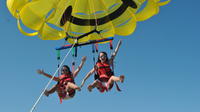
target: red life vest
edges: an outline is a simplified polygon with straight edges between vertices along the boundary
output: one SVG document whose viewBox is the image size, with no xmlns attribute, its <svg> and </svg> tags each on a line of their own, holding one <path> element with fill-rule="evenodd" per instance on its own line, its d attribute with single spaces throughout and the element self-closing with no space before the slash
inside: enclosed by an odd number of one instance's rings
<svg viewBox="0 0 200 112">
<path fill-rule="evenodd" d="M 110 77 L 114 75 L 114 74 L 111 68 L 110 69 L 110 65 L 107 63 L 105 63 L 97 62 L 95 69 L 95 70 L 97 73 L 97 79 L 98 79 L 102 82 L 109 82 L 107 81 L 111 78 Z M 100 83 L 101 90 L 99 91 L 103 93 L 106 89 L 106 91 L 110 90 L 113 86 L 114 85 L 110 85 L 110 87 L 103 87 L 102 83 L 101 85 Z M 121 90 L 116 82 L 115 83 L 116 87 L 118 91 L 122 91 Z"/>
<path fill-rule="evenodd" d="M 60 81 L 59 82 L 60 85 L 64 84 L 66 82 L 74 82 L 73 76 L 70 74 L 61 74 L 63 75 L 59 76 Z"/>
<path fill-rule="evenodd" d="M 57 85 L 58 85 L 58 92 L 59 90 L 58 95 L 60 97 L 60 101 L 62 104 L 62 99 L 64 99 L 66 97 L 67 93 L 68 92 L 68 95 L 71 97 L 73 97 L 75 93 L 75 90 L 72 89 L 69 91 L 66 91 L 65 88 L 65 84 L 66 86 L 68 82 L 70 82 L 75 83 L 72 75 L 68 74 L 64 74 L 60 76 L 59 77 L 60 81 L 59 81 Z"/>
<path fill-rule="evenodd" d="M 111 68 L 110 69 L 110 65 L 107 63 L 105 63 L 97 62 L 96 66 L 96 70 L 98 77 L 99 80 L 103 82 L 107 82 L 112 75 L 114 75 Z"/>
</svg>

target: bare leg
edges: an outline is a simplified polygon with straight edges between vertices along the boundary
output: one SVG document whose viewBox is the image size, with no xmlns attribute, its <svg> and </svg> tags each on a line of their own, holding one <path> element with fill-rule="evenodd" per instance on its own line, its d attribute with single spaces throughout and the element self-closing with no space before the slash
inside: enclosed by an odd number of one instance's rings
<svg viewBox="0 0 200 112">
<path fill-rule="evenodd" d="M 119 77 L 115 76 L 111 76 L 110 79 L 109 79 L 107 84 L 109 85 L 107 86 L 111 86 L 114 82 L 119 82 L 119 80 L 122 84 L 123 82 L 125 77 L 123 76 L 125 75 L 120 75 Z"/>
<path fill-rule="evenodd" d="M 96 88 L 100 88 L 99 83 L 96 79 L 93 83 L 88 86 L 88 91 L 91 92 L 93 88 L 98 87 Z"/>
<path fill-rule="evenodd" d="M 80 91 L 81 90 L 80 87 L 79 87 L 75 84 L 71 82 L 68 82 L 66 86 L 65 86 L 67 91 L 69 89 L 74 89 Z"/>
<path fill-rule="evenodd" d="M 45 90 L 44 95 L 48 97 L 50 93 L 51 94 L 54 93 L 57 89 L 57 85 L 54 85 L 51 89 L 47 90 Z"/>
</svg>

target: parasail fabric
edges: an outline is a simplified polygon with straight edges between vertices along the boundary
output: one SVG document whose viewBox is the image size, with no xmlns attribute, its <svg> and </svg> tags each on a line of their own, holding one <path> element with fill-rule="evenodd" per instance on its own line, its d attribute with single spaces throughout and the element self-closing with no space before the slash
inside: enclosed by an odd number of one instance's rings
<svg viewBox="0 0 200 112">
<path fill-rule="evenodd" d="M 155 15 L 159 13 L 159 7 L 169 3 L 169 0 L 162 1 L 158 0 L 7 0 L 7 6 L 10 12 L 14 17 L 18 19 L 18 27 L 20 31 L 24 34 L 29 36 L 33 36 L 38 35 L 38 37 L 44 40 L 57 40 L 65 38 L 69 35 L 73 37 L 78 37 L 95 29 L 101 33 L 99 34 L 95 32 L 78 40 L 78 42 L 86 42 L 90 40 L 94 40 L 104 38 L 113 37 L 116 35 L 120 35 L 125 36 L 129 35 L 133 33 L 136 27 L 137 22 L 146 20 Z M 25 32 L 21 26 L 22 24 L 31 29 L 36 32 L 30 33 Z M 74 38 L 68 38 L 68 43 L 74 43 L 76 39 Z"/>
</svg>

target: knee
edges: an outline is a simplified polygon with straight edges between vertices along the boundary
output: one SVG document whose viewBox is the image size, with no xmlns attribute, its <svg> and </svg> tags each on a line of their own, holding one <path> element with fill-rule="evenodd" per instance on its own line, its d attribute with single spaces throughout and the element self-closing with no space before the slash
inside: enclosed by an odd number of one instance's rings
<svg viewBox="0 0 200 112">
<path fill-rule="evenodd" d="M 110 79 L 112 79 L 116 76 L 111 76 Z"/>
<path fill-rule="evenodd" d="M 54 84 L 54 88 L 57 88 L 55 89 L 59 88 L 59 86 L 57 83 L 55 86 Z"/>
<path fill-rule="evenodd" d="M 98 84 L 98 80 L 96 80 L 92 83 L 94 84 Z"/>
<path fill-rule="evenodd" d="M 111 76 L 109 80 L 112 81 L 114 81 L 115 77 L 116 76 Z"/>
</svg>

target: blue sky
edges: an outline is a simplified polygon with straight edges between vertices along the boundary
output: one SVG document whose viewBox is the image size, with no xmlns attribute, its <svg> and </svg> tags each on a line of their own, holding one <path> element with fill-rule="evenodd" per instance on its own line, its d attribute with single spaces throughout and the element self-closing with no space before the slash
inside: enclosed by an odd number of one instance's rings
<svg viewBox="0 0 200 112">
<path fill-rule="evenodd" d="M 136 30 L 132 35 L 125 37 L 117 36 L 114 45 L 116 45 L 117 41 L 122 38 L 123 42 L 115 61 L 115 69 L 116 75 L 124 74 L 126 78 L 124 83 L 119 85 L 123 91 L 118 93 L 114 88 L 110 93 L 102 94 L 95 90 L 91 93 L 87 91 L 86 86 L 83 87 L 81 92 L 77 92 L 75 98 L 59 104 L 59 100 L 56 94 L 54 94 L 49 97 L 43 97 L 37 106 L 35 112 L 44 112 L 71 111 L 78 112 L 82 111 L 93 112 L 111 111 L 120 112 L 122 111 L 127 112 L 200 112 L 200 57 L 200 30 L 199 32 L 200 20 L 199 8 L 200 1 L 196 0 L 174 0 L 168 5 L 160 8 L 160 14 L 146 21 L 138 23 Z M 40 94 L 42 90 L 47 83 L 48 79 L 35 73 L 37 69 L 43 69 L 48 73 L 52 74 L 55 72 L 57 65 L 55 47 L 62 45 L 63 41 L 45 41 L 41 40 L 37 37 L 28 37 L 21 34 L 17 28 L 16 19 L 14 19 L 8 11 L 5 4 L 5 0 L 0 0 L 0 35 L 1 33 L 0 48 L 1 53 L 0 58 L 0 73 L 1 77 L 0 86 L 1 90 L 0 97 L 0 112 L 25 112 L 29 111 Z M 79 58 L 76 59 L 79 64 L 81 56 L 87 55 L 88 59 L 86 63 L 76 80 L 76 82 L 79 86 L 82 79 L 85 75 L 93 66 L 91 50 L 90 46 L 86 47 L 82 47 L 79 51 Z M 101 51 L 107 51 L 108 47 L 107 45 L 100 47 Z M 65 64 L 71 64 L 71 56 L 66 60 Z M 86 83 L 86 85 L 92 82 L 93 78 L 90 78 Z M 56 84 L 53 81 L 51 85 Z M 62 52 L 66 53 L 67 51 Z"/>
</svg>

